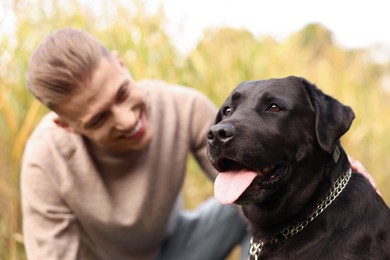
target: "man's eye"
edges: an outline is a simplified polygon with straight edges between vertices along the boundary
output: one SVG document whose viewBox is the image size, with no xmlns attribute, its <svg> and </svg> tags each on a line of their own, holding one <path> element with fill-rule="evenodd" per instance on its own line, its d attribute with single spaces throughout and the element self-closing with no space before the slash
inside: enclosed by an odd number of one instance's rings
<svg viewBox="0 0 390 260">
<path fill-rule="evenodd" d="M 275 104 L 272 104 L 267 110 L 267 111 L 274 112 L 278 112 L 282 111 L 282 108 Z"/>
<path fill-rule="evenodd" d="M 231 107 L 225 107 L 223 110 L 223 115 L 226 116 L 230 116 L 233 111 Z"/>
<path fill-rule="evenodd" d="M 107 113 L 105 112 L 103 113 L 101 113 L 95 116 L 86 126 L 86 128 L 95 128 L 99 126 L 105 119 L 107 115 Z"/>
</svg>

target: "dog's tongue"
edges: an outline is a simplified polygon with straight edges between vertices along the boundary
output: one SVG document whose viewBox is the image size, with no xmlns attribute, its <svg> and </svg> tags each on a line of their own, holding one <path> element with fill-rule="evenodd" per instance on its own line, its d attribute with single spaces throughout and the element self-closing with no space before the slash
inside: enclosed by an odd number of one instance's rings
<svg viewBox="0 0 390 260">
<path fill-rule="evenodd" d="M 230 204 L 234 203 L 249 186 L 257 175 L 255 172 L 247 170 L 242 170 L 238 171 L 233 171 L 223 172 L 219 173 L 214 183 L 214 194 L 218 201 L 223 204 Z"/>
</svg>

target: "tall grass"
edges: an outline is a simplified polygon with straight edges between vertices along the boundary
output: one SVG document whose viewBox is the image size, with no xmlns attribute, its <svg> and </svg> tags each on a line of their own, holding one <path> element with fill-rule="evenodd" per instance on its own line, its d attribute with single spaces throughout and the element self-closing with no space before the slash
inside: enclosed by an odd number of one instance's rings
<svg viewBox="0 0 390 260">
<path fill-rule="evenodd" d="M 163 29 L 166 19 L 161 10 L 154 14 L 147 14 L 141 2 L 135 0 L 123 5 L 123 1 L 100 1 L 96 3 L 100 8 L 91 8 L 80 1 L 55 1 L 39 0 L 35 1 L 17 0 L 6 6 L 7 11 L 15 13 L 18 23 L 14 35 L 0 35 L 0 143 L 3 147 L 0 151 L 0 251 L 0 260 L 14 260 L 25 259 L 21 226 L 19 187 L 19 174 L 21 157 L 26 140 L 36 124 L 47 110 L 34 100 L 26 90 L 25 77 L 29 57 L 33 50 L 44 37 L 56 29 L 64 27 L 72 27 L 87 29 L 98 37 L 108 48 L 120 51 L 135 79 L 148 78 L 159 78 L 169 82 L 187 85 L 198 89 L 208 95 L 218 107 L 234 87 L 243 80 L 286 76 L 291 74 L 303 76 L 315 83 L 326 92 L 353 108 L 357 117 L 351 129 L 342 140 L 349 154 L 363 162 L 376 180 L 386 202 L 390 205 L 390 191 L 386 189 L 390 181 L 390 157 L 386 156 L 390 148 L 390 120 L 389 93 L 385 91 L 381 84 L 383 77 L 389 77 L 390 60 L 388 66 L 375 64 L 368 55 L 368 50 L 347 50 L 335 44 L 329 31 L 319 25 L 309 25 L 281 42 L 267 36 L 257 37 L 247 31 L 223 28 L 206 31 L 195 49 L 185 56 L 181 56 Z M 187 207 L 192 208 L 212 194 L 212 185 L 203 175 L 192 159 L 188 167 L 189 174 L 185 184 L 185 196 Z"/>
</svg>

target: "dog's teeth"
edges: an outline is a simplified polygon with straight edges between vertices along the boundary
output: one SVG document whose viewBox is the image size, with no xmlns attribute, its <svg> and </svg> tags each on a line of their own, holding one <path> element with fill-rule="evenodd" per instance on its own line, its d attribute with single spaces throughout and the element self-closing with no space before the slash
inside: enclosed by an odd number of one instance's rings
<svg viewBox="0 0 390 260">
<path fill-rule="evenodd" d="M 141 127 L 141 123 L 142 122 L 138 121 L 136 126 L 135 127 L 129 134 L 125 135 L 125 138 L 129 138 L 139 131 Z"/>
</svg>

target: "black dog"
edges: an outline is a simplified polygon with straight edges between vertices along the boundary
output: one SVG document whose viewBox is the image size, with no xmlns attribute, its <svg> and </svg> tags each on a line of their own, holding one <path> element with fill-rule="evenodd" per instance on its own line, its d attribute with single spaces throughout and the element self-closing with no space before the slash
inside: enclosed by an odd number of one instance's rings
<svg viewBox="0 0 390 260">
<path fill-rule="evenodd" d="M 253 236 L 250 252 L 250 259 L 365 259 L 390 259 L 390 210 L 368 181 L 361 174 L 352 173 L 347 156 L 340 143 L 339 139 L 349 128 L 355 115 L 350 107 L 344 105 L 327 95 L 303 78 L 291 76 L 286 78 L 243 82 L 235 89 L 222 106 L 216 118 L 216 124 L 211 127 L 208 133 L 208 155 L 213 165 L 220 173 L 215 182 L 215 194 L 221 203 L 234 203 L 242 205 L 243 212 L 248 219 Z"/>
</svg>

